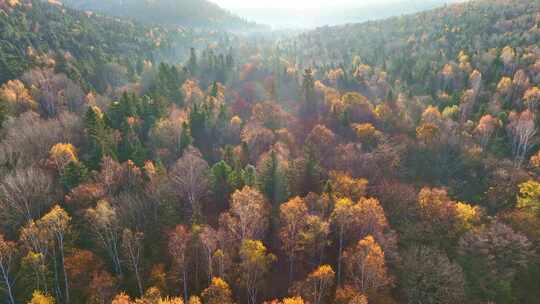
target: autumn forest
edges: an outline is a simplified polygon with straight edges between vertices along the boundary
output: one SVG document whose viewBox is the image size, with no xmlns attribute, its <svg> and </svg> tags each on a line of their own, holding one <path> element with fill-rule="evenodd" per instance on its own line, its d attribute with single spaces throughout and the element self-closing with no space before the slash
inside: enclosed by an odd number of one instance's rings
<svg viewBox="0 0 540 304">
<path fill-rule="evenodd" d="M 206 0 L 113 1 L 108 6 L 99 0 L 0 0 L 0 303 L 61 304 L 437 304 L 540 303 L 540 13 L 540 0 L 474 0 L 382 19 L 296 31 L 277 31 L 237 16 Z M 179 10 L 166 10 L 171 1 Z"/>
</svg>

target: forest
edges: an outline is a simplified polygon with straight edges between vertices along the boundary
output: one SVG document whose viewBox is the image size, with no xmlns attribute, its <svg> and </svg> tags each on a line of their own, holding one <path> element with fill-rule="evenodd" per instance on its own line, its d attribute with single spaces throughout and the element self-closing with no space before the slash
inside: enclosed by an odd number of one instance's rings
<svg viewBox="0 0 540 304">
<path fill-rule="evenodd" d="M 187 1 L 200 12 L 177 24 L 166 18 L 141 19 L 138 10 L 112 14 L 82 6 L 99 2 L 70 0 L 74 8 L 55 0 L 0 0 L 0 303 L 57 304 L 441 304 L 540 303 L 540 61 L 540 0 L 472 0 L 403 16 L 292 32 L 271 32 L 204 1 Z M 235 31 L 239 28 L 257 28 L 261 33 Z"/>
</svg>

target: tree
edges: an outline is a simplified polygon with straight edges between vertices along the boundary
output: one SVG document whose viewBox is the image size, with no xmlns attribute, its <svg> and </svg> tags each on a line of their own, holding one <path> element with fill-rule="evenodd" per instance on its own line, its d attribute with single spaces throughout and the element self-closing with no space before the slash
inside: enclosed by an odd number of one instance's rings
<svg viewBox="0 0 540 304">
<path fill-rule="evenodd" d="M 173 191 L 178 192 L 180 198 L 187 202 L 189 205 L 194 219 L 198 219 L 202 214 L 201 200 L 207 193 L 209 189 L 208 169 L 209 169 L 208 163 L 203 159 L 201 153 L 196 149 L 191 147 L 187 149 L 182 157 L 178 160 L 170 171 L 169 176 L 171 180 Z"/>
<path fill-rule="evenodd" d="M 434 147 L 438 140 L 440 135 L 440 131 L 439 127 L 433 124 L 428 123 L 424 124 L 423 124 L 416 129 L 416 132 L 418 140 L 425 146 L 429 148 Z"/>
<path fill-rule="evenodd" d="M 50 253 L 51 236 L 50 232 L 40 227 L 39 222 L 35 221 L 30 221 L 20 230 L 20 240 L 28 251 L 27 255 L 22 260 L 23 267 L 28 265 L 32 268 L 35 280 L 36 290 L 43 290 L 48 293 L 49 283 L 49 275 L 47 265 L 47 259 Z"/>
<path fill-rule="evenodd" d="M 107 252 L 111 259 L 115 268 L 116 273 L 120 275 L 122 274 L 122 269 L 119 256 L 120 242 L 120 231 L 119 218 L 117 212 L 117 210 L 104 200 L 99 200 L 95 208 L 91 208 L 87 209 L 85 215 L 90 227 L 103 247 Z"/>
<path fill-rule="evenodd" d="M 116 153 L 114 145 L 113 147 L 114 142 L 109 128 L 106 122 L 107 118 L 98 106 L 93 106 L 88 108 L 84 119 L 85 127 L 85 131 L 88 138 L 88 166 L 95 169 L 99 167 L 101 161 L 104 156 L 109 156 L 116 159 Z"/>
<path fill-rule="evenodd" d="M 122 240 L 122 245 L 124 252 L 124 254 L 127 258 L 129 262 L 130 268 L 134 271 L 136 280 L 140 295 L 143 296 L 143 287 L 140 270 L 141 264 L 143 244 L 143 240 L 144 234 L 141 232 L 133 232 L 129 229 L 123 229 Z"/>
<path fill-rule="evenodd" d="M 205 304 L 234 304 L 234 301 L 232 297 L 232 292 L 228 284 L 222 279 L 218 277 L 212 278 L 210 286 L 202 292 L 201 296 Z"/>
<path fill-rule="evenodd" d="M 359 221 L 358 228 L 358 232 L 361 238 L 369 234 L 376 236 L 381 234 L 385 232 L 389 227 L 384 211 L 380 203 L 377 199 L 373 198 L 361 198 L 355 206 L 355 213 L 356 221 Z"/>
<path fill-rule="evenodd" d="M 358 178 L 359 179 L 353 178 L 345 172 L 339 171 L 329 171 L 330 179 L 329 179 L 331 191 L 337 198 L 349 198 L 353 201 L 357 201 L 366 194 L 368 183 L 368 179 Z"/>
<path fill-rule="evenodd" d="M 54 191 L 53 178 L 45 171 L 36 167 L 30 167 L 28 168 L 18 168 L 3 177 L 0 183 L 0 214 L 4 227 L 7 231 L 12 230 L 16 230 L 23 224 L 38 218 L 53 204 L 49 198 L 54 195 Z"/>
<path fill-rule="evenodd" d="M 268 253 L 266 248 L 261 241 L 245 239 L 242 243 L 240 250 L 240 259 L 241 281 L 247 292 L 248 303 L 253 304 L 257 304 L 257 296 L 259 287 L 264 277 L 270 269 L 271 266 L 276 259 L 274 255 Z"/>
<path fill-rule="evenodd" d="M 298 293 L 305 299 L 310 303 L 315 304 L 320 304 L 325 303 L 324 298 L 328 295 L 327 292 L 331 289 L 334 282 L 335 273 L 330 265 L 322 265 L 309 274 L 307 278 L 303 281 L 299 283 L 295 284 L 296 285 L 293 289 Z"/>
<path fill-rule="evenodd" d="M 366 296 L 353 288 L 353 287 L 349 285 L 345 285 L 344 287 L 341 287 L 336 290 L 335 300 L 335 304 L 368 304 L 368 300 Z"/>
<path fill-rule="evenodd" d="M 316 117 L 318 115 L 317 110 L 318 107 L 315 92 L 315 81 L 313 75 L 312 69 L 305 69 L 304 71 L 302 85 L 303 94 L 303 98 L 305 103 L 304 110 L 305 115 L 314 116 Z"/>
<path fill-rule="evenodd" d="M 110 303 L 116 291 L 117 279 L 108 272 L 103 270 L 98 271 L 94 271 L 91 276 L 91 281 L 87 288 L 90 295 L 90 299 L 92 302 L 101 304 Z"/>
<path fill-rule="evenodd" d="M 482 229 L 470 231 L 463 236 L 459 241 L 458 251 L 461 263 L 465 272 L 469 288 L 474 296 L 484 300 L 493 300 L 503 299 L 510 302 L 513 297 L 511 283 L 519 272 L 525 269 L 534 255 L 534 251 L 530 242 L 526 237 L 513 231 L 509 226 L 499 222 L 494 222 Z"/>
<path fill-rule="evenodd" d="M 53 297 L 46 294 L 44 294 L 40 291 L 34 291 L 32 297 L 32 298 L 28 304 L 54 304 L 55 302 L 54 298 Z"/>
<path fill-rule="evenodd" d="M 450 261 L 444 252 L 425 247 L 419 247 L 409 250 L 405 256 L 403 264 L 404 288 L 408 299 L 408 303 L 439 303 L 443 304 L 460 303 L 464 302 L 465 298 L 465 281 L 463 272 L 461 268 L 457 263 Z"/>
<path fill-rule="evenodd" d="M 10 112 L 17 115 L 29 110 L 37 110 L 38 105 L 31 96 L 28 90 L 23 83 L 19 80 L 10 80 L 3 84 L 0 88 L 0 100 L 5 103 L 6 108 L 6 112 Z"/>
<path fill-rule="evenodd" d="M 67 274 L 70 280 L 70 287 L 72 291 L 70 294 L 72 298 L 90 300 L 91 295 L 98 294 L 97 290 L 92 290 L 91 286 L 92 277 L 94 273 L 97 273 L 103 270 L 104 265 L 101 259 L 92 252 L 87 250 L 75 249 L 65 257 L 65 266 Z"/>
<path fill-rule="evenodd" d="M 308 215 L 308 209 L 304 200 L 299 197 L 295 197 L 280 206 L 280 210 L 281 228 L 279 234 L 284 250 L 288 256 L 289 260 L 289 281 L 292 282 L 293 276 L 293 265 L 296 255 L 303 250 L 302 234 L 305 229 L 306 224 L 305 219 Z"/>
<path fill-rule="evenodd" d="M 233 235 L 239 242 L 247 239 L 253 239 L 262 238 L 267 231 L 269 218 L 269 206 L 262 194 L 258 191 L 246 185 L 242 190 L 236 190 L 231 197 L 231 207 L 229 212 L 222 216 L 222 221 L 226 222 Z"/>
<path fill-rule="evenodd" d="M 389 285 L 392 281 L 388 274 L 384 253 L 382 249 L 372 236 L 368 235 L 357 243 L 356 245 L 346 250 L 344 254 L 344 258 L 349 280 L 357 290 L 363 293 L 370 291 L 376 291 Z"/>
<path fill-rule="evenodd" d="M 519 192 L 517 200 L 517 208 L 522 209 L 535 215 L 540 217 L 540 183 L 533 180 L 528 181 L 523 183 L 519 185 Z"/>
<path fill-rule="evenodd" d="M 168 233 L 168 251 L 173 260 L 174 268 L 177 271 L 182 273 L 182 277 L 184 293 L 184 299 L 187 300 L 188 298 L 188 287 L 187 275 L 188 265 L 187 252 L 189 241 L 192 237 L 191 233 L 186 227 L 182 225 L 177 225 L 175 229 Z"/>
<path fill-rule="evenodd" d="M 226 162 L 222 160 L 211 167 L 211 177 L 210 179 L 212 187 L 212 191 L 216 200 L 220 201 L 228 198 L 233 190 L 230 180 L 233 170 Z"/>
<path fill-rule="evenodd" d="M 364 123 L 362 124 L 353 124 L 352 126 L 355 132 L 357 137 L 363 145 L 368 149 L 372 149 L 377 143 L 383 134 L 375 128 L 371 123 Z"/>
<path fill-rule="evenodd" d="M 331 157 L 334 150 L 334 145 L 336 141 L 336 136 L 333 131 L 329 129 L 324 125 L 319 124 L 314 126 L 308 135 L 305 142 L 315 153 L 315 157 L 321 161 L 325 166 L 329 166 L 329 161 Z"/>
<path fill-rule="evenodd" d="M 71 218 L 60 206 L 56 205 L 51 211 L 43 216 L 38 222 L 38 226 L 40 226 L 44 229 L 46 229 L 52 234 L 56 241 L 56 245 L 60 252 L 63 273 L 64 279 L 64 284 L 65 300 L 68 304 L 70 300 L 70 295 L 69 290 L 70 290 L 68 277 L 65 264 L 65 238 L 70 229 L 70 224 Z"/>
<path fill-rule="evenodd" d="M 507 126 L 507 130 L 512 140 L 512 152 L 514 159 L 514 164 L 518 169 L 523 162 L 530 148 L 532 139 L 536 133 L 536 129 L 534 120 L 535 118 L 533 113 L 528 110 L 526 110 L 521 113 L 512 112 L 509 117 L 509 123 Z"/>
<path fill-rule="evenodd" d="M 488 114 L 483 116 L 482 117 L 477 126 L 474 131 L 474 132 L 478 137 L 482 148 L 485 150 L 493 134 L 499 125 L 500 121 L 492 116 Z"/>
<path fill-rule="evenodd" d="M 301 233 L 301 239 L 302 245 L 305 249 L 305 251 L 315 265 L 319 265 L 322 261 L 324 257 L 324 252 L 329 243 L 328 238 L 330 231 L 330 224 L 324 220 L 320 217 L 315 215 L 309 215 L 302 221 L 305 221 L 305 227 Z"/>
<path fill-rule="evenodd" d="M 13 264 L 16 252 L 16 244 L 13 242 L 4 239 L 4 235 L 0 234 L 0 269 L 3 281 L 6 287 L 7 292 L 9 299 L 8 297 L 9 304 L 15 304 L 15 301 L 13 293 L 12 288 L 13 283 L 10 277 L 10 271 Z"/>
<path fill-rule="evenodd" d="M 258 171 L 257 180 L 261 191 L 270 201 L 271 205 L 275 208 L 287 199 L 287 183 L 285 173 L 283 167 L 283 160 L 280 160 L 276 151 L 273 149 L 267 154 L 262 156 L 257 167 Z"/>
<path fill-rule="evenodd" d="M 523 97 L 525 104 L 530 112 L 535 113 L 538 111 L 538 107 L 540 102 L 540 88 L 536 87 L 534 87 L 529 89 L 524 93 L 524 97 Z"/>
<path fill-rule="evenodd" d="M 338 236 L 338 258 L 337 281 L 338 286 L 341 282 L 341 274 L 342 254 L 346 235 L 348 235 L 354 231 L 354 226 L 356 223 L 354 216 L 353 209 L 353 203 L 350 199 L 346 198 L 340 198 L 335 204 L 334 210 L 331 215 L 331 220 L 332 224 L 335 228 Z"/>
<path fill-rule="evenodd" d="M 67 165 L 72 162 L 78 162 L 78 160 L 75 148 L 72 144 L 66 143 L 58 143 L 53 146 L 50 151 L 49 161 L 59 173 L 62 173 Z"/>
<path fill-rule="evenodd" d="M 214 276 L 213 264 L 214 260 L 214 255 L 217 249 L 218 245 L 218 239 L 217 232 L 212 227 L 208 226 L 204 226 L 201 230 L 199 237 L 203 246 L 207 260 L 208 274 L 208 278 L 210 282 Z"/>
<path fill-rule="evenodd" d="M 188 63 L 188 69 L 190 72 L 192 76 L 196 76 L 198 71 L 198 66 L 196 50 L 192 47 L 191 49 L 190 47 L 190 57 Z"/>
</svg>

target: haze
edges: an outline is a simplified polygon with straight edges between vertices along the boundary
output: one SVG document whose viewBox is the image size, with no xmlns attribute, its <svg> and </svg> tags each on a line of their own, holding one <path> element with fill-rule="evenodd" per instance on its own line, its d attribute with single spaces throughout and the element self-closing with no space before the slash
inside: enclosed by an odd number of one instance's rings
<svg viewBox="0 0 540 304">
<path fill-rule="evenodd" d="M 228 9 L 247 8 L 292 8 L 296 9 L 317 8 L 331 6 L 357 6 L 355 7 L 377 3 L 405 2 L 408 0 L 359 0 L 336 0 L 332 1 L 318 0 L 298 0 L 294 1 L 288 0 L 259 0 L 255 1 L 249 0 L 211 0 L 221 6 Z"/>
<path fill-rule="evenodd" d="M 324 0 L 211 0 L 222 7 L 248 20 L 269 25 L 275 28 L 311 28 L 321 26 L 360 22 L 416 12 L 430 9 L 447 4 L 457 2 L 461 2 L 465 0 L 336 0 L 330 1 Z"/>
</svg>

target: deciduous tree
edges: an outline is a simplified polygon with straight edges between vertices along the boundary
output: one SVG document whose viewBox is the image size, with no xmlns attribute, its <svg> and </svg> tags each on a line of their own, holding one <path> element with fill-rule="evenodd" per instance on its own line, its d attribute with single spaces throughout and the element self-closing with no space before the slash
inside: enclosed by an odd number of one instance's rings
<svg viewBox="0 0 540 304">
<path fill-rule="evenodd" d="M 3 282 L 4 282 L 8 297 L 8 304 L 15 304 L 15 300 L 12 289 L 13 283 L 10 272 L 14 262 L 16 251 L 16 244 L 13 242 L 4 239 L 4 235 L 0 234 L 0 269 L 2 277 Z"/>
<path fill-rule="evenodd" d="M 403 275 L 404 289 L 408 298 L 408 303 L 439 303 L 443 304 L 460 303 L 465 301 L 465 281 L 462 269 L 456 262 L 451 262 L 444 252 L 425 247 L 418 247 L 410 250 L 405 255 L 403 263 Z"/>
<path fill-rule="evenodd" d="M 328 295 L 328 293 L 334 283 L 335 273 L 330 265 L 322 265 L 309 274 L 307 278 L 303 281 L 296 284 L 293 288 L 294 291 L 299 294 L 310 303 L 314 304 L 318 304 L 325 303 L 325 299 Z"/>
<path fill-rule="evenodd" d="M 284 249 L 289 259 L 289 281 L 292 282 L 293 276 L 293 265 L 297 254 L 303 250 L 302 234 L 306 228 L 306 224 L 305 220 L 308 215 L 308 209 L 304 200 L 299 197 L 295 197 L 280 206 L 280 210 L 281 228 L 279 234 Z"/>
<path fill-rule="evenodd" d="M 121 240 L 119 218 L 117 212 L 117 210 L 104 200 L 97 201 L 96 207 L 87 209 L 85 215 L 90 227 L 100 243 L 107 252 L 113 263 L 116 273 L 120 275 L 122 274 L 122 270 L 119 253 Z"/>
<path fill-rule="evenodd" d="M 189 242 L 192 237 L 191 233 L 186 227 L 182 225 L 177 225 L 168 235 L 169 239 L 168 244 L 168 251 L 173 260 L 174 266 L 175 271 L 180 272 L 182 276 L 184 299 L 188 299 L 188 280 L 187 276 L 188 266 L 188 248 Z"/>
<path fill-rule="evenodd" d="M 247 294 L 248 304 L 257 304 L 257 297 L 260 285 L 276 258 L 273 254 L 268 253 L 266 248 L 261 241 L 245 239 L 242 243 L 240 250 L 240 257 L 241 261 L 239 266 L 241 271 L 241 281 L 246 290 Z"/>
<path fill-rule="evenodd" d="M 228 284 L 222 279 L 218 277 L 212 278 L 210 286 L 203 291 L 201 295 L 202 298 L 205 304 L 234 304 L 234 301 L 232 297 L 232 292 Z"/>
<path fill-rule="evenodd" d="M 348 276 L 348 279 L 358 291 L 364 293 L 368 291 L 376 291 L 389 285 L 392 281 L 388 273 L 384 253 L 382 249 L 372 236 L 368 235 L 352 247 L 346 250 L 344 254 L 344 258 Z"/>
<path fill-rule="evenodd" d="M 170 171 L 169 176 L 172 183 L 173 191 L 178 192 L 180 198 L 188 203 L 195 219 L 202 215 L 202 210 L 201 201 L 208 192 L 209 191 L 208 164 L 202 157 L 201 153 L 196 149 L 191 147 L 187 149 L 182 157 L 178 160 Z"/>
<path fill-rule="evenodd" d="M 140 295 L 143 296 L 143 284 L 141 276 L 141 264 L 143 245 L 143 240 L 144 234 L 141 232 L 133 232 L 129 229 L 123 229 L 122 238 L 122 246 L 124 253 L 129 263 L 129 267 L 134 271 L 135 276 Z"/>
</svg>

